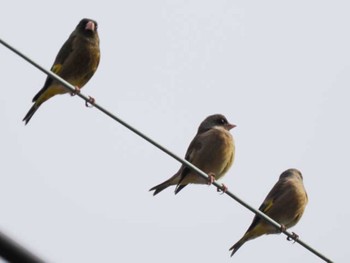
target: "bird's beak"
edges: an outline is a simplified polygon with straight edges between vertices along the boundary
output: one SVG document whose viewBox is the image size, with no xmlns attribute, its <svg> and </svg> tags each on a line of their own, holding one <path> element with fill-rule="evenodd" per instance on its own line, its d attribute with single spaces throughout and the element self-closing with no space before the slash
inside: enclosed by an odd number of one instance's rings
<svg viewBox="0 0 350 263">
<path fill-rule="evenodd" d="M 234 124 L 227 123 L 229 124 L 226 125 L 228 130 L 230 130 L 236 127 L 236 125 Z"/>
<path fill-rule="evenodd" d="M 89 21 L 86 25 L 85 29 L 88 30 L 95 31 L 95 23 L 91 21 Z"/>
</svg>

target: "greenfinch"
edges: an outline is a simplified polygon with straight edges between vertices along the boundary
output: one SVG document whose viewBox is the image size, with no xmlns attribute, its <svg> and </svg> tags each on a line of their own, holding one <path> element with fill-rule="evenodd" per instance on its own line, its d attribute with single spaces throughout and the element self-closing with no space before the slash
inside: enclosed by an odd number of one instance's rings
<svg viewBox="0 0 350 263">
<path fill-rule="evenodd" d="M 97 30 L 97 22 L 91 19 L 83 18 L 61 48 L 50 70 L 71 84 L 76 87 L 76 93 L 89 81 L 96 71 L 99 64 L 100 58 L 99 38 Z M 34 97 L 32 101 L 34 103 L 24 118 L 23 121 L 27 124 L 41 105 L 43 103 L 55 95 L 67 93 L 68 91 L 62 84 L 48 76 L 43 87 Z"/>
<path fill-rule="evenodd" d="M 237 126 L 228 122 L 225 116 L 220 114 L 216 114 L 207 117 L 200 125 L 196 135 L 190 144 L 185 155 L 185 159 L 209 175 L 209 184 L 216 180 L 221 178 L 230 168 L 234 160 L 235 150 L 235 146 L 233 138 L 229 131 Z M 187 185 L 191 183 L 196 184 L 205 184 L 208 182 L 191 169 L 184 165 L 182 165 L 176 174 L 164 182 L 150 189 L 150 191 L 154 191 L 153 195 L 157 194 L 166 188 L 172 185 L 176 185 L 175 194 L 179 192 Z"/>
<path fill-rule="evenodd" d="M 281 224 L 283 229 L 287 229 L 297 224 L 303 214 L 308 201 L 308 197 L 303 184 L 303 178 L 301 172 L 296 169 L 288 169 L 281 174 L 278 181 L 271 190 L 260 207 L 258 209 L 280 224 Z M 242 238 L 229 249 L 232 250 L 231 256 L 233 256 L 242 245 L 249 240 L 256 238 L 265 234 L 276 234 L 281 232 L 281 230 L 272 225 L 265 220 L 256 215 L 253 220 L 250 226 Z M 293 233 L 296 237 L 297 235 Z"/>
</svg>

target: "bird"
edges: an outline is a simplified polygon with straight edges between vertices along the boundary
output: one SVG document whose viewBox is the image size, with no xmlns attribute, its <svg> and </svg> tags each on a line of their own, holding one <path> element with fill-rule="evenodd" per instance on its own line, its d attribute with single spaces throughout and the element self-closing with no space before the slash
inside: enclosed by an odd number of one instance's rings
<svg viewBox="0 0 350 263">
<path fill-rule="evenodd" d="M 92 19 L 84 18 L 79 23 L 59 51 L 50 70 L 71 84 L 76 87 L 76 94 L 89 81 L 96 71 L 98 67 L 100 59 L 100 49 L 99 44 L 100 42 L 97 30 L 98 26 L 97 22 Z M 68 91 L 62 84 L 48 76 L 42 88 L 34 97 L 32 101 L 34 103 L 23 119 L 26 125 L 43 103 L 55 95 L 68 93 Z"/>
<path fill-rule="evenodd" d="M 288 169 L 281 174 L 278 181 L 271 190 L 259 208 L 259 210 L 280 224 L 281 224 L 281 229 L 279 229 L 269 223 L 257 215 L 254 218 L 250 226 L 242 238 L 228 250 L 232 250 L 231 257 L 235 254 L 240 247 L 246 242 L 266 234 L 275 234 L 292 227 L 296 225 L 302 216 L 308 201 L 308 196 L 304 186 L 302 173 L 296 169 Z M 293 232 L 294 240 L 299 237 Z"/>
<path fill-rule="evenodd" d="M 215 114 L 209 116 L 201 123 L 195 136 L 189 146 L 185 155 L 185 159 L 209 175 L 209 182 L 208 182 L 191 169 L 184 165 L 181 166 L 177 173 L 164 182 L 156 186 L 152 187 L 149 191 L 154 191 L 153 195 L 155 195 L 172 185 L 176 185 L 175 194 L 179 192 L 187 185 L 191 183 L 196 184 L 210 184 L 215 180 L 220 179 L 229 169 L 234 161 L 235 149 L 234 139 L 229 131 L 237 125 L 229 123 L 224 115 L 220 114 Z M 228 189 L 223 185 L 223 189 Z"/>
</svg>

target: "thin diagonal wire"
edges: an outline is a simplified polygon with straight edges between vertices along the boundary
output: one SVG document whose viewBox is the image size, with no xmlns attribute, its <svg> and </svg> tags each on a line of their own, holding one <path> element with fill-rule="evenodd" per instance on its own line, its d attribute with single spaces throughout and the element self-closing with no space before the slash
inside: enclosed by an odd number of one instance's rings
<svg viewBox="0 0 350 263">
<path fill-rule="evenodd" d="M 159 149 L 175 159 L 181 163 L 199 174 L 204 179 L 208 180 L 208 175 L 198 168 L 186 160 L 178 156 L 169 150 L 158 143 L 141 132 L 124 121 L 105 109 L 101 106 L 94 102 L 93 105 L 95 107 L 136 134 L 155 146 Z M 65 86 L 69 91 L 74 92 L 75 90 L 74 86 L 69 83 L 57 75 L 41 66 L 25 55 L 16 49 L 12 46 L 8 44 L 0 38 L 0 43 L 43 72 L 59 82 Z M 272 225 L 279 229 L 282 229 L 282 226 L 277 222 L 260 211 L 254 208 L 245 202 L 229 191 L 226 191 L 225 193 L 240 204 L 268 222 Z M 332 261 L 316 250 L 298 238 L 295 241 L 314 254 L 322 259 L 326 262 L 332 263 Z M 83 99 L 87 102 L 89 102 L 89 98 L 79 92 L 77 95 Z M 286 230 L 281 231 L 290 238 L 293 239 L 294 235 Z M 217 182 L 213 182 L 213 185 L 219 189 L 224 190 L 222 185 L 219 185 Z"/>
</svg>

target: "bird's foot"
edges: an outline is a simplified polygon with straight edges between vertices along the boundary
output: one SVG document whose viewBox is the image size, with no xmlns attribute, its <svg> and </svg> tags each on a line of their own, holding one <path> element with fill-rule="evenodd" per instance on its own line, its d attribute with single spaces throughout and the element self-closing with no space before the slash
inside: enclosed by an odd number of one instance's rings
<svg viewBox="0 0 350 263">
<path fill-rule="evenodd" d="M 287 228 L 282 224 L 281 223 L 280 231 L 283 232 L 287 230 Z"/>
<path fill-rule="evenodd" d="M 81 87 L 75 86 L 75 91 L 70 93 L 72 97 L 73 96 L 74 96 L 78 94 L 78 92 L 79 94 L 81 89 L 79 88 Z"/>
<path fill-rule="evenodd" d="M 88 100 L 85 101 L 85 106 L 89 108 L 92 108 L 94 103 L 95 103 L 95 99 L 93 97 L 89 96 L 88 95 Z"/>
<path fill-rule="evenodd" d="M 299 235 L 295 234 L 297 233 L 292 232 L 292 236 L 288 236 L 287 239 L 288 241 L 292 241 L 293 239 L 294 243 L 299 239 Z"/>
<path fill-rule="evenodd" d="M 228 189 L 226 185 L 224 184 L 222 184 L 222 188 L 217 188 L 217 192 L 222 192 L 222 194 L 226 193 Z"/>
<path fill-rule="evenodd" d="M 215 174 L 211 172 L 208 174 L 208 185 L 211 185 L 215 180 Z"/>
</svg>

